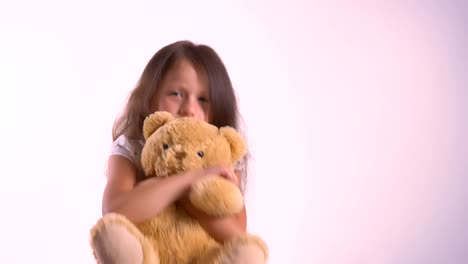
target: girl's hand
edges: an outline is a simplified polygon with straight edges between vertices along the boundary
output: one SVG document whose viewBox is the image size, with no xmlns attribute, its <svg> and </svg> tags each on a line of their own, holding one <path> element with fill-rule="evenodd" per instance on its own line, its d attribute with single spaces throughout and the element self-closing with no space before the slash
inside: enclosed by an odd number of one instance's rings
<svg viewBox="0 0 468 264">
<path fill-rule="evenodd" d="M 226 167 L 222 166 L 214 166 L 216 167 L 211 167 L 198 171 L 194 180 L 194 183 L 200 179 L 205 177 L 216 176 L 220 176 L 230 181 L 236 185 L 237 186 L 239 186 L 239 180 L 236 174 L 231 170 Z"/>
</svg>

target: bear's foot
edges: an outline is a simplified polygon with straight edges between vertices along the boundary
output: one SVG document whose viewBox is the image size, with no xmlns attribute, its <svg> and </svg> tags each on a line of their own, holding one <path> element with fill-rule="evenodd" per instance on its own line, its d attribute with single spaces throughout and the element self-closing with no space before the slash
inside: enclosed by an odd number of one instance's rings
<svg viewBox="0 0 468 264">
<path fill-rule="evenodd" d="M 121 215 L 112 213 L 106 215 L 100 219 L 92 229 L 91 234 L 90 241 L 94 256 L 99 264 L 136 264 L 159 263 L 159 261 L 151 246 L 138 229 L 127 219 Z"/>
</svg>

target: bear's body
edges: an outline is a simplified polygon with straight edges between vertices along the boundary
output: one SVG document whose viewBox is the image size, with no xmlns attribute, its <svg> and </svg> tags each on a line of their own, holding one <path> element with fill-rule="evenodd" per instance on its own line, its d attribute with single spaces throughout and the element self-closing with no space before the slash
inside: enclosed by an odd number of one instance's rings
<svg viewBox="0 0 468 264">
<path fill-rule="evenodd" d="M 171 206 L 167 208 L 155 218 L 136 226 L 154 246 L 154 250 L 158 252 L 161 263 L 173 264 L 182 263 L 197 263 L 196 261 L 206 254 L 211 250 L 218 248 L 219 244 L 206 233 L 197 221 L 187 216 L 184 210 L 175 206 Z M 166 241 L 163 243 L 160 241 Z"/>
<path fill-rule="evenodd" d="M 91 232 L 94 253 L 98 259 L 109 259 L 109 262 L 121 263 L 124 258 L 130 263 L 190 264 L 199 263 L 209 264 L 224 263 L 248 263 L 253 253 L 258 255 L 254 258 L 266 260 L 267 248 L 261 239 L 249 234 L 244 234 L 227 241 L 221 245 L 206 233 L 197 220 L 191 217 L 175 203 L 166 208 L 153 218 L 137 225 L 132 223 L 122 215 L 110 214 L 100 219 Z M 141 155 L 141 164 L 146 176 L 160 178 L 168 177 L 189 171 L 202 169 L 214 166 L 224 166 L 230 168 L 246 154 L 246 147 L 242 137 L 231 127 L 218 128 L 205 122 L 191 118 L 175 118 L 168 112 L 157 112 L 144 119 L 143 133 L 146 140 Z M 243 196 L 237 186 L 217 174 L 200 180 L 191 188 L 188 197 L 193 206 L 208 215 L 222 217 L 240 212 L 243 208 Z M 115 252 L 114 248 L 133 248 L 129 253 Z M 122 245 L 119 236 L 127 239 L 131 245 Z M 112 237 L 113 241 L 108 241 L 101 233 Z"/>
</svg>

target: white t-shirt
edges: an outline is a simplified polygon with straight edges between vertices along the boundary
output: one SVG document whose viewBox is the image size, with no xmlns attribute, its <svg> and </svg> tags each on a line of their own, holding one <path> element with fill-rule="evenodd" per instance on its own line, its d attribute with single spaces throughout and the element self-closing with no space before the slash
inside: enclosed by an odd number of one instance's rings
<svg viewBox="0 0 468 264">
<path fill-rule="evenodd" d="M 138 179 L 144 179 L 144 173 L 141 164 L 141 154 L 144 144 L 144 140 L 134 140 L 128 139 L 125 135 L 121 135 L 115 140 L 111 146 L 110 155 L 117 155 L 122 156 L 128 159 L 137 167 L 138 173 Z M 238 170 L 242 170 L 245 163 L 241 160 L 240 162 L 236 164 L 235 169 Z M 243 186 L 242 182 L 240 186 Z"/>
<path fill-rule="evenodd" d="M 138 172 L 138 179 L 143 179 L 144 175 L 141 164 L 141 153 L 144 145 L 144 141 L 140 140 L 132 140 L 128 139 L 125 135 L 121 135 L 114 141 L 111 147 L 110 155 L 117 155 L 122 156 L 126 158 L 132 162 L 137 168 Z"/>
</svg>

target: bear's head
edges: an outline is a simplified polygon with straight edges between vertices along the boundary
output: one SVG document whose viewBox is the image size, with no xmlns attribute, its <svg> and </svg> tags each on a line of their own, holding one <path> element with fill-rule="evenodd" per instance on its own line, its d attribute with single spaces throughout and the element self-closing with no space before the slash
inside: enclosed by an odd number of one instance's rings
<svg viewBox="0 0 468 264">
<path fill-rule="evenodd" d="M 143 129 L 144 137 L 146 141 L 142 151 L 141 161 L 146 177 L 164 177 L 183 172 L 188 170 L 199 169 L 221 165 L 230 168 L 245 155 L 246 149 L 245 143 L 241 135 L 234 129 L 230 127 L 225 127 L 219 128 L 206 122 L 189 117 L 175 118 L 172 114 L 162 111 L 158 111 L 148 116 L 144 121 Z"/>
</svg>

